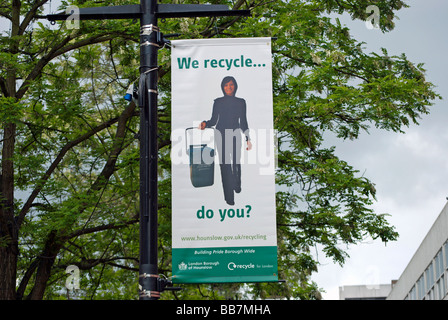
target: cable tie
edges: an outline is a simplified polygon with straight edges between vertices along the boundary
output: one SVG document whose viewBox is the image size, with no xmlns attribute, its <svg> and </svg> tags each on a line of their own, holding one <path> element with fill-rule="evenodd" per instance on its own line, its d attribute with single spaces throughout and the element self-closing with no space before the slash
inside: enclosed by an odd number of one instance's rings
<svg viewBox="0 0 448 320">
<path fill-rule="evenodd" d="M 147 69 L 144 73 L 143 71 L 144 74 L 157 70 L 158 70 L 158 67 L 154 67 L 156 68 L 152 68 L 148 70 Z"/>
<path fill-rule="evenodd" d="M 141 35 L 149 35 L 153 32 L 159 32 L 159 27 L 152 24 L 148 25 L 145 25 L 140 28 L 141 30 Z"/>
<path fill-rule="evenodd" d="M 160 292 L 156 291 L 151 291 L 141 290 L 140 295 L 140 297 L 145 297 L 156 298 L 160 298 Z"/>
<path fill-rule="evenodd" d="M 140 46 L 146 46 L 150 45 L 155 46 L 160 48 L 160 45 L 156 43 L 152 43 L 148 41 L 144 41 L 146 42 L 140 44 Z"/>
<path fill-rule="evenodd" d="M 144 274 L 140 274 L 139 277 L 142 278 L 146 278 L 150 277 L 159 278 L 159 275 L 155 274 L 151 274 L 143 273 Z"/>
</svg>

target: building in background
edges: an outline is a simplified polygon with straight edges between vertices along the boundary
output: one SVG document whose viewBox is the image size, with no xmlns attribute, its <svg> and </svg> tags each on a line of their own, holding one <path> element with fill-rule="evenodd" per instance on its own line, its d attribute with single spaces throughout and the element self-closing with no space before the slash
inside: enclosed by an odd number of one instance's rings
<svg viewBox="0 0 448 320">
<path fill-rule="evenodd" d="M 387 298 L 389 300 L 448 300 L 448 293 L 447 295 L 448 286 L 448 203 L 442 211 L 436 220 L 397 282 L 393 286 L 391 291 Z"/>
<path fill-rule="evenodd" d="M 380 284 L 378 285 L 355 285 L 345 286 L 339 287 L 339 300 L 386 300 L 387 297 L 391 290 L 392 284 Z"/>
</svg>

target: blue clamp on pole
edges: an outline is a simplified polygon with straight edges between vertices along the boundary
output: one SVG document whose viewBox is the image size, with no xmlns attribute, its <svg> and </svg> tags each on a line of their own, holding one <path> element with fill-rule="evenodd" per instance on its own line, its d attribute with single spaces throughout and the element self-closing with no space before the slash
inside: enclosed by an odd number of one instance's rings
<svg viewBox="0 0 448 320">
<path fill-rule="evenodd" d="M 124 97 L 124 99 L 128 101 L 132 101 L 132 99 L 134 88 L 134 84 L 131 84 L 128 88 Z"/>
</svg>

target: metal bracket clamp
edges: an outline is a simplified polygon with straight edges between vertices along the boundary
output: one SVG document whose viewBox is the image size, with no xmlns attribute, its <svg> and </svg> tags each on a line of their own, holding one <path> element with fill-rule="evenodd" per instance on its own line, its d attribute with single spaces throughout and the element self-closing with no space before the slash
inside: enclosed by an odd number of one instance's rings
<svg viewBox="0 0 448 320">
<path fill-rule="evenodd" d="M 174 284 L 171 281 L 166 278 L 159 278 L 158 280 L 158 284 L 157 288 L 160 292 L 167 291 L 179 291 L 183 289 L 179 287 L 175 287 L 171 286 Z"/>
<path fill-rule="evenodd" d="M 139 285 L 140 290 L 139 291 L 139 297 L 142 298 L 160 298 L 160 291 L 151 291 L 143 289 Z M 158 286 L 159 280 L 159 275 L 155 274 L 152 274 L 144 273 L 139 275 L 139 278 L 147 279 L 148 278 L 156 278 L 157 284 L 157 289 L 159 289 L 159 284 Z"/>
<path fill-rule="evenodd" d="M 155 46 L 159 48 L 160 48 L 160 45 L 157 43 L 152 43 L 148 41 L 146 41 L 142 43 L 141 42 L 140 46 L 146 46 L 150 45 Z"/>
<path fill-rule="evenodd" d="M 140 278 L 144 278 L 144 279 L 153 277 L 154 278 L 159 278 L 159 275 L 155 274 L 151 274 L 143 273 L 144 274 L 140 274 L 139 277 Z"/>
<path fill-rule="evenodd" d="M 149 39 L 149 37 L 153 32 L 157 32 L 159 34 L 160 30 L 158 26 L 151 24 L 147 25 L 145 25 L 141 26 L 140 31 L 140 36 L 143 37 L 148 37 L 145 39 Z M 151 45 L 160 48 L 160 44 L 157 42 L 151 42 L 147 40 L 140 44 L 140 46 L 146 46 Z M 159 39 L 159 35 L 157 35 L 157 40 Z"/>
<path fill-rule="evenodd" d="M 141 290 L 139 296 L 140 297 L 158 298 L 160 298 L 160 292 L 156 291 L 153 291 Z"/>
<path fill-rule="evenodd" d="M 162 279 L 159 275 L 143 273 L 139 275 L 139 278 L 157 278 L 157 290 L 159 291 L 154 291 L 142 290 L 140 286 L 139 295 L 141 297 L 156 298 L 160 298 L 161 291 L 162 292 L 167 290 L 170 291 L 178 291 L 183 289 L 179 287 L 172 287 L 172 282 L 168 280 L 165 276 Z"/>
<path fill-rule="evenodd" d="M 141 26 L 140 31 L 140 35 L 148 35 L 148 36 L 154 32 L 158 32 L 160 31 L 159 27 L 152 24 L 148 25 L 145 25 Z"/>
<path fill-rule="evenodd" d="M 164 34 L 160 31 L 159 27 L 152 24 L 148 25 L 145 25 L 140 28 L 140 36 L 143 37 L 142 41 L 140 45 L 141 47 L 150 45 L 158 48 L 162 48 L 167 44 L 169 45 L 170 41 L 166 39 L 165 40 Z M 155 42 L 152 42 L 148 41 L 150 36 L 153 32 L 157 33 Z M 178 34 L 173 34 L 175 35 L 168 35 L 171 36 L 175 36 Z"/>
</svg>

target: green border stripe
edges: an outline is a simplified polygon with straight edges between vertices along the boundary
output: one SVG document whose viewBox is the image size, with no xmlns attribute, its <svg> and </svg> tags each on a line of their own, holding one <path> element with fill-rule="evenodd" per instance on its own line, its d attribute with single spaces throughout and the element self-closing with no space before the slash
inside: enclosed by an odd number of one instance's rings
<svg viewBox="0 0 448 320">
<path fill-rule="evenodd" d="M 278 281 L 277 249 L 276 245 L 267 247 L 227 247 L 205 248 L 172 248 L 172 255 L 173 277 L 172 279 L 174 283 L 212 283 L 235 282 L 274 282 Z"/>
</svg>

